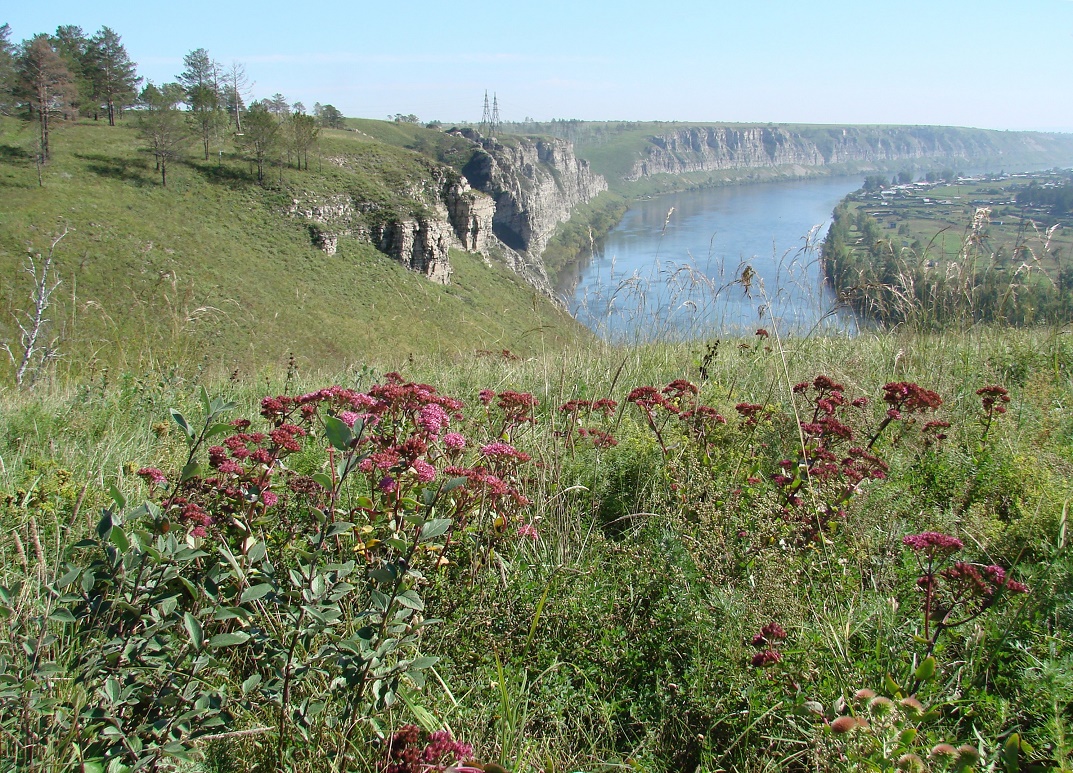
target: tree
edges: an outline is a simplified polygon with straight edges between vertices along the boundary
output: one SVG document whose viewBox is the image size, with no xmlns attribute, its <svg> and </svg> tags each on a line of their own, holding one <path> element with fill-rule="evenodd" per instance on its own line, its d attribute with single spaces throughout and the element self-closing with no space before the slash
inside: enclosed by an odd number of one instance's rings
<svg viewBox="0 0 1073 773">
<path fill-rule="evenodd" d="M 15 86 L 15 73 L 16 51 L 14 46 L 10 41 L 11 28 L 7 23 L 0 27 L 0 115 L 6 115 L 12 113 L 13 103 L 13 94 Z"/>
<path fill-rule="evenodd" d="M 116 103 L 122 104 L 134 98 L 138 82 L 142 80 L 137 76 L 135 63 L 131 61 L 121 41 L 120 36 L 107 26 L 103 26 L 88 42 L 87 60 L 89 65 L 87 69 L 95 102 L 103 102 L 106 106 L 110 127 L 115 125 Z"/>
<path fill-rule="evenodd" d="M 150 82 L 142 92 L 140 99 L 146 108 L 139 117 L 138 124 L 139 135 L 146 141 L 156 160 L 156 167 L 162 178 L 162 186 L 166 188 L 168 162 L 180 158 L 191 139 L 189 124 L 182 112 L 175 107 L 182 98 L 182 87 L 172 82 L 159 88 Z"/>
<path fill-rule="evenodd" d="M 237 132 L 242 133 L 241 115 L 245 107 L 245 98 L 249 96 L 249 90 L 252 85 L 246 73 L 243 65 L 234 60 L 224 75 L 225 105 L 229 115 L 229 120 L 233 118 Z"/>
<path fill-rule="evenodd" d="M 40 34 L 24 42 L 17 63 L 16 95 L 28 108 L 32 120 L 35 116 L 39 126 L 39 163 L 47 162 L 50 157 L 49 135 L 54 118 L 75 114 L 73 104 L 77 96 L 72 76 L 65 62 L 54 49 L 47 35 Z"/>
<path fill-rule="evenodd" d="M 275 116 L 280 123 L 284 122 L 291 114 L 290 106 L 286 98 L 281 93 L 277 93 L 272 96 L 270 100 L 265 100 L 265 104 L 269 112 Z"/>
<path fill-rule="evenodd" d="M 262 101 L 254 104 L 246 115 L 246 122 L 241 140 L 242 147 L 252 155 L 257 166 L 258 182 L 264 185 L 264 166 L 266 160 L 278 146 L 281 127 L 279 123 Z"/>
<path fill-rule="evenodd" d="M 323 127 L 340 129 L 345 128 L 344 117 L 340 111 L 330 104 L 322 105 L 318 102 L 314 106 L 314 115 Z"/>
<path fill-rule="evenodd" d="M 89 75 L 91 66 L 88 60 L 88 41 L 81 27 L 74 25 L 62 25 L 57 27 L 55 35 L 51 39 L 52 45 L 57 54 L 63 59 L 71 75 L 77 94 L 71 103 L 75 107 L 80 107 L 89 103 L 92 99 L 92 86 Z"/>
<path fill-rule="evenodd" d="M 305 169 L 309 169 L 308 151 L 315 145 L 319 135 L 319 127 L 314 117 L 299 113 L 292 115 L 289 121 L 290 134 L 289 138 L 291 146 L 297 155 L 298 169 L 302 169 L 302 156 L 305 155 Z"/>
<path fill-rule="evenodd" d="M 199 48 L 187 54 L 184 58 L 184 70 L 178 77 L 178 81 L 183 87 L 187 96 L 186 101 L 189 106 L 201 134 L 204 150 L 204 158 L 208 161 L 210 143 L 218 123 L 221 100 L 220 88 L 221 72 L 219 64 L 212 60 L 205 48 Z"/>
</svg>

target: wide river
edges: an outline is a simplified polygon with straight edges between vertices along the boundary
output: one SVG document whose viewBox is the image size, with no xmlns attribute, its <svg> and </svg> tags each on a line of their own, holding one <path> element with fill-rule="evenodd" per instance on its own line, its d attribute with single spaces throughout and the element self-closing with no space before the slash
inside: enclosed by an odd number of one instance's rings
<svg viewBox="0 0 1073 773">
<path fill-rule="evenodd" d="M 818 251 L 838 201 L 862 185 L 863 175 L 718 187 L 670 194 L 634 202 L 619 225 L 608 234 L 590 261 L 583 262 L 566 284 L 576 277 L 576 287 L 567 299 L 571 310 L 580 321 L 604 337 L 615 340 L 635 341 L 705 337 L 723 332 L 752 331 L 777 325 L 780 333 L 804 334 L 814 329 L 857 330 L 851 313 L 837 309 L 833 295 L 822 279 Z"/>
</svg>

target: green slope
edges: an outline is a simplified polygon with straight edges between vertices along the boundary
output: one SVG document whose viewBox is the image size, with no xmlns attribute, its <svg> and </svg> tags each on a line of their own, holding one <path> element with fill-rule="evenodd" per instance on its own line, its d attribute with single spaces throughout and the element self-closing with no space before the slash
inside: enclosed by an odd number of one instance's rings
<svg viewBox="0 0 1073 773">
<path fill-rule="evenodd" d="M 355 364 L 373 356 L 404 356 L 442 350 L 511 349 L 522 353 L 556 347 L 585 335 L 580 326 L 505 269 L 487 267 L 479 256 L 453 253 L 454 283 L 437 286 L 356 239 L 340 239 L 338 254 L 329 256 L 312 247 L 306 223 L 285 213 L 294 195 L 345 190 L 380 207 L 370 219 L 418 211 L 423 207 L 404 193 L 427 178 L 432 159 L 356 132 L 327 132 L 309 172 L 287 169 L 270 168 L 271 186 L 257 187 L 251 165 L 229 148 L 208 163 L 192 156 L 169 170 L 168 188 L 163 188 L 130 123 L 112 128 L 86 121 L 64 127 L 53 135 L 54 152 L 39 188 L 32 153 L 34 128 L 13 119 L 0 120 L 0 340 L 11 343 L 17 335 L 13 314 L 30 307 L 30 276 L 22 271 L 29 250 L 40 254 L 65 226 L 71 230 L 55 250 L 60 284 L 53 296 L 51 335 L 58 336 L 61 372 L 106 366 L 135 367 L 148 361 L 197 360 L 219 367 L 255 368 L 294 356 L 301 362 Z"/>
</svg>

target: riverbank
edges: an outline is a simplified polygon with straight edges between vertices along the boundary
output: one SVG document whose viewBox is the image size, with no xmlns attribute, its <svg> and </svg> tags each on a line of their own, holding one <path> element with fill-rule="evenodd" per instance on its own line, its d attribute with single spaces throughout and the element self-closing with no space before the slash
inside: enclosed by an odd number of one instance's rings
<svg viewBox="0 0 1073 773">
<path fill-rule="evenodd" d="M 1073 214 L 1055 205 L 1054 198 L 1073 186 L 1070 172 L 964 176 L 950 183 L 905 180 L 897 184 L 878 177 L 869 178 L 866 187 L 849 195 L 838 206 L 822 250 L 824 275 L 837 294 L 859 313 L 882 326 L 911 322 L 925 327 L 998 322 L 1017 325 L 1067 321 L 1073 317 L 1073 272 L 1068 264 L 1073 247 Z"/>
</svg>

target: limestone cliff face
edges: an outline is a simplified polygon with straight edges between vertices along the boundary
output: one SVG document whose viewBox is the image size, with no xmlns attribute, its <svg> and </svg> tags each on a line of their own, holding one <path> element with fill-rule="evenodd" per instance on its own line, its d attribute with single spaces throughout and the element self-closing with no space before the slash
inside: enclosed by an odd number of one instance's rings
<svg viewBox="0 0 1073 773">
<path fill-rule="evenodd" d="M 511 137 L 506 143 L 483 137 L 470 129 L 455 132 L 472 142 L 473 151 L 461 174 L 445 166 L 429 162 L 427 176 L 412 181 L 403 193 L 412 204 L 408 213 L 384 212 L 377 203 L 362 201 L 346 193 L 309 193 L 293 199 L 288 213 L 308 221 L 312 243 L 331 255 L 337 252 L 339 237 L 353 237 L 367 241 L 412 269 L 441 284 L 449 283 L 452 272 L 448 256 L 451 246 L 497 258 L 547 296 L 555 297 L 541 255 L 557 226 L 569 218 L 574 207 L 607 189 L 606 181 L 575 156 L 571 145 L 564 140 Z M 346 167 L 349 159 L 328 159 Z"/>
<path fill-rule="evenodd" d="M 457 132 L 474 142 L 477 148 L 462 172 L 471 185 L 491 197 L 496 202 L 491 229 L 503 248 L 501 252 L 507 265 L 549 296 L 553 295 L 546 269 L 540 257 L 557 226 L 569 219 L 574 207 L 591 199 L 608 188 L 605 179 L 591 170 L 587 162 L 576 157 L 569 142 L 554 138 L 511 137 L 506 141 L 482 137 L 471 129 Z"/>
<path fill-rule="evenodd" d="M 990 132 L 939 127 L 803 127 L 797 130 L 774 126 L 712 126 L 685 128 L 650 137 L 642 155 L 625 179 L 634 180 L 660 173 L 675 174 L 743 168 L 803 167 L 816 169 L 837 164 L 852 164 L 861 169 L 880 168 L 897 161 L 970 162 L 986 159 L 1000 159 L 1011 152 L 1049 153 L 1050 135 L 1017 137 L 1017 148 L 1009 146 L 1010 140 Z"/>
</svg>

